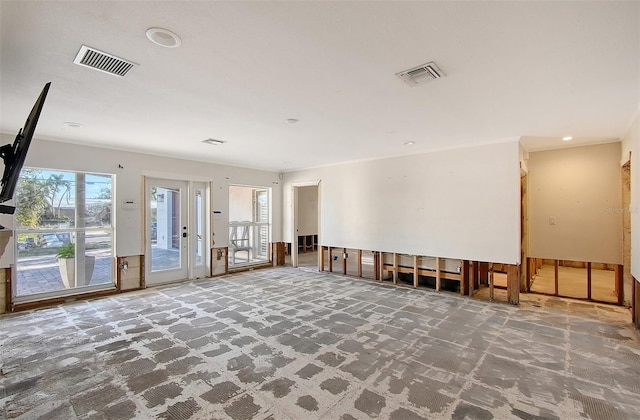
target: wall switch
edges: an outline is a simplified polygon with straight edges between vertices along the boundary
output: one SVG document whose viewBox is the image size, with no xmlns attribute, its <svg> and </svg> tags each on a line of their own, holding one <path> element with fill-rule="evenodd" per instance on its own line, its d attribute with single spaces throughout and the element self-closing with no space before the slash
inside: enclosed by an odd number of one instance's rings
<svg viewBox="0 0 640 420">
<path fill-rule="evenodd" d="M 549 219 L 549 225 L 556 225 L 556 217 L 554 216 L 550 216 Z"/>
</svg>

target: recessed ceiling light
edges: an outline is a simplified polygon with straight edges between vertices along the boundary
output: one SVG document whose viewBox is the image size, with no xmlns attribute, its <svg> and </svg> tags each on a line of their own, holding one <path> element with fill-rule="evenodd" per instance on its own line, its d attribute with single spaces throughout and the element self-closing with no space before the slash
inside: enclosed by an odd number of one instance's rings
<svg viewBox="0 0 640 420">
<path fill-rule="evenodd" d="M 209 138 L 202 141 L 202 142 L 207 144 L 216 146 L 219 145 L 226 143 L 225 141 Z"/>
<path fill-rule="evenodd" d="M 406 146 L 410 145 L 414 145 L 416 143 L 413 141 L 406 141 L 402 143 L 402 144 Z"/>
<path fill-rule="evenodd" d="M 181 41 L 180 37 L 176 34 L 166 29 L 162 28 L 149 28 L 146 32 L 147 38 L 154 43 L 160 46 L 168 48 L 176 48 L 181 45 Z"/>
<path fill-rule="evenodd" d="M 79 128 L 83 127 L 83 125 L 79 123 L 75 122 L 64 122 L 63 125 L 74 128 Z"/>
<path fill-rule="evenodd" d="M 561 139 L 564 141 L 570 141 L 574 138 L 571 136 L 566 136 Z"/>
<path fill-rule="evenodd" d="M 299 120 L 294 118 L 290 118 L 286 120 L 286 123 L 289 124 L 295 124 L 299 122 Z"/>
</svg>

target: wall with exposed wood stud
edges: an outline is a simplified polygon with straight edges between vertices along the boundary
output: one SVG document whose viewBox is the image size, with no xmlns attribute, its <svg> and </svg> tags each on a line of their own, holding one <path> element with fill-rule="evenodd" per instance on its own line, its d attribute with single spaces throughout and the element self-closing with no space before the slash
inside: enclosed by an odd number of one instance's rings
<svg viewBox="0 0 640 420">
<path fill-rule="evenodd" d="M 415 255 L 436 255 L 440 257 L 519 264 L 520 210 L 519 204 L 520 188 L 519 150 L 518 138 L 502 142 L 474 147 L 437 151 L 400 157 L 344 164 L 289 173 L 285 174 L 283 191 L 284 201 L 284 241 L 292 241 L 290 228 L 292 183 L 320 180 L 320 238 L 322 245 L 359 249 L 369 249 Z"/>
<path fill-rule="evenodd" d="M 631 218 L 631 272 L 636 279 L 640 281 L 640 175 L 640 109 L 632 123 L 622 142 L 622 154 L 621 163 L 624 164 L 629 158 L 629 152 L 631 152 L 631 204 L 629 211 Z"/>
<path fill-rule="evenodd" d="M 528 162 L 530 243 L 530 257 L 615 264 L 622 264 L 622 203 L 620 161 L 620 142 L 599 145 L 569 148 L 530 153 Z"/>
</svg>

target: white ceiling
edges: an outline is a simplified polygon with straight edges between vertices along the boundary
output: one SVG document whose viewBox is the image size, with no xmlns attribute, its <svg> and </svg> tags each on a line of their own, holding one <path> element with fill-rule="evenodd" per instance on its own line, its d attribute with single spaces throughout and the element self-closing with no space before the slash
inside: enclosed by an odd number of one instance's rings
<svg viewBox="0 0 640 420">
<path fill-rule="evenodd" d="M 35 135 L 41 138 L 279 171 L 490 142 L 521 135 L 530 151 L 564 145 L 559 137 L 573 135 L 577 145 L 611 141 L 623 136 L 639 107 L 640 1 L 568 2 L 435 2 L 294 2 L 132 1 L 118 2 L 0 1 L 1 29 L 0 132 L 16 134 L 45 82 L 53 83 Z M 139 64 L 124 78 L 107 75 L 72 63 L 82 43 Z M 410 88 L 394 73 L 434 60 L 448 77 Z M 149 27 L 164 27 L 182 36 L 182 46 L 176 49 L 159 48 L 144 36 Z M 207 146 L 200 141 L 210 137 L 228 142 L 221 146 Z M 85 126 L 73 129 L 62 124 L 70 120 Z M 287 118 L 298 118 L 298 124 L 285 124 Z"/>
</svg>

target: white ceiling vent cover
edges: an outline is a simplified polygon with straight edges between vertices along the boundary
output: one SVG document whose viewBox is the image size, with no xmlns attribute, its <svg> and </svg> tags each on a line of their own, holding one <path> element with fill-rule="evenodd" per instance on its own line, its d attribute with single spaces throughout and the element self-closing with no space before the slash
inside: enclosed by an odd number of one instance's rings
<svg viewBox="0 0 640 420">
<path fill-rule="evenodd" d="M 446 76 L 434 62 L 430 62 L 395 74 L 406 83 L 411 86 L 413 86 L 444 77 Z"/>
<path fill-rule="evenodd" d="M 137 64 L 120 58 L 110 54 L 82 45 L 73 63 L 94 69 L 102 72 L 121 77 L 124 77 L 131 68 Z"/>
</svg>

